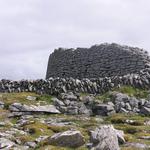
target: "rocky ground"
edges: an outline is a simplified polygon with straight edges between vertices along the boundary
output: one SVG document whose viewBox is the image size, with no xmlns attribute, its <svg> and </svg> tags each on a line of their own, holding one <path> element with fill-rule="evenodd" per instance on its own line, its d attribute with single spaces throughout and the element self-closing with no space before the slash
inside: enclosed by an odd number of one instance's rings
<svg viewBox="0 0 150 150">
<path fill-rule="evenodd" d="M 9 149 L 20 150 L 34 149 L 45 150 L 84 150 L 88 149 L 97 150 L 129 150 L 150 149 L 150 91 L 146 90 L 137 89 L 125 86 L 118 89 L 114 89 L 102 95 L 94 95 L 82 93 L 60 93 L 58 97 L 46 95 L 39 95 L 31 92 L 13 93 L 0 93 L 0 149 L 9 150 Z"/>
</svg>

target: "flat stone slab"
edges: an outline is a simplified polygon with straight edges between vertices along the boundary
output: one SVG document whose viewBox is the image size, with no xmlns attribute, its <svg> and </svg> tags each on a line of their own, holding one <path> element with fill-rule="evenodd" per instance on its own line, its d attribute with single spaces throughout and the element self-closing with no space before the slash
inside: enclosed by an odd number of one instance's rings
<svg viewBox="0 0 150 150">
<path fill-rule="evenodd" d="M 40 112 L 43 113 L 47 113 L 56 114 L 60 114 L 60 111 L 56 109 L 57 108 L 53 105 L 46 105 L 42 106 L 30 105 L 31 106 L 19 103 L 13 103 L 13 104 L 9 106 L 9 110 L 12 112 L 28 112 L 37 113 L 35 112 L 40 113 Z"/>
</svg>

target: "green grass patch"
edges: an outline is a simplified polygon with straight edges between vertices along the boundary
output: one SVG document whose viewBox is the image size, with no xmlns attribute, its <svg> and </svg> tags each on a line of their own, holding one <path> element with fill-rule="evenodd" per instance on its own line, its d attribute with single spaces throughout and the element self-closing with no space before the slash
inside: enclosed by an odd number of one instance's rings
<svg viewBox="0 0 150 150">
<path fill-rule="evenodd" d="M 40 101 L 44 101 L 50 104 L 53 103 L 52 99 L 53 97 L 49 95 L 45 94 L 43 95 L 37 96 L 37 100 Z"/>
<path fill-rule="evenodd" d="M 36 105 L 39 101 L 40 103 L 40 105 L 51 104 L 52 102 L 52 96 L 48 95 L 44 94 L 46 95 L 39 95 L 35 93 L 27 92 L 23 92 L 19 93 L 3 93 L 2 96 L 3 97 L 2 100 L 5 104 L 5 109 L 8 109 L 9 105 L 11 105 L 13 103 L 20 103 L 28 105 Z M 29 100 L 25 99 L 28 97 L 26 96 L 33 96 L 37 98 L 36 100 Z"/>
<path fill-rule="evenodd" d="M 119 88 L 115 88 L 111 91 L 115 91 L 120 92 L 126 94 L 130 95 L 128 96 L 133 96 L 137 98 L 147 98 L 148 94 L 149 96 L 149 91 L 145 89 L 141 89 L 130 86 L 122 86 Z"/>
<path fill-rule="evenodd" d="M 100 95 L 99 93 L 96 97 L 96 99 L 102 102 L 107 102 L 111 100 L 112 96 L 112 92 L 119 92 L 125 94 L 126 94 L 131 97 L 132 96 L 136 97 L 137 98 L 147 98 L 149 94 L 150 94 L 148 90 L 144 89 L 137 88 L 130 86 L 122 86 L 118 88 L 113 88 L 112 90 Z"/>
</svg>

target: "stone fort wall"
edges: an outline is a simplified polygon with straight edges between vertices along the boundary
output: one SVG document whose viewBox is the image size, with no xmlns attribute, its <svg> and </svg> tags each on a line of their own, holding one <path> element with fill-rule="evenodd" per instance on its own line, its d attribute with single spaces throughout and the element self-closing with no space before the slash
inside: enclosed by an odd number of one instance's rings
<svg viewBox="0 0 150 150">
<path fill-rule="evenodd" d="M 56 50 L 50 55 L 47 69 L 46 80 L 50 77 L 60 77 L 62 78 L 67 77 L 71 77 L 80 79 L 85 78 L 93 78 L 106 77 L 117 76 L 121 76 L 133 73 L 138 73 L 139 71 L 149 67 L 150 59 L 146 51 L 143 50 L 135 47 L 123 46 L 114 43 L 112 44 L 107 44 L 95 45 L 89 48 L 65 49 L 61 48 L 60 48 Z"/>
</svg>

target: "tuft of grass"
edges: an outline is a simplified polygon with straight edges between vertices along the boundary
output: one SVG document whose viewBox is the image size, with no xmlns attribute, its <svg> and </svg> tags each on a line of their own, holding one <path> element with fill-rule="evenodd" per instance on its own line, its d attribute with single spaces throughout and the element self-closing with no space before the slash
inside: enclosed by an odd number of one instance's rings
<svg viewBox="0 0 150 150">
<path fill-rule="evenodd" d="M 23 144 L 30 141 L 33 141 L 35 139 L 31 136 L 27 135 L 23 135 L 17 138 L 21 141 L 22 145 Z"/>
<path fill-rule="evenodd" d="M 147 98 L 149 94 L 150 94 L 148 90 L 144 89 L 137 88 L 130 86 L 129 86 L 125 85 L 127 86 L 122 86 L 118 88 L 116 88 L 116 87 L 112 89 L 112 90 L 100 95 L 99 93 L 96 97 L 96 99 L 102 102 L 106 102 L 111 101 L 112 95 L 111 93 L 114 92 L 118 92 L 126 94 L 130 96 L 133 96 L 137 98 Z"/>
<path fill-rule="evenodd" d="M 109 92 L 107 92 L 101 95 L 97 95 L 95 98 L 100 101 L 102 102 L 106 102 L 110 101 L 111 97 L 111 93 Z"/>
<path fill-rule="evenodd" d="M 129 147 L 122 147 L 121 150 L 141 150 L 141 148 Z"/>
<path fill-rule="evenodd" d="M 36 97 L 39 95 L 34 93 L 28 92 L 22 92 L 20 93 L 3 93 L 2 96 L 3 94 L 3 99 L 2 100 L 5 104 L 5 108 L 8 108 L 9 105 L 13 103 L 18 102 L 24 104 L 31 105 L 29 104 L 34 104 L 37 102 L 35 101 L 30 101 L 25 98 L 30 95 L 31 96 L 35 96 Z"/>
<path fill-rule="evenodd" d="M 29 92 L 23 92 L 19 93 L 3 93 L 2 96 L 3 97 L 2 100 L 5 104 L 5 109 L 8 109 L 9 105 L 11 105 L 13 103 L 17 103 L 17 102 L 28 105 L 37 105 L 38 102 L 40 102 L 40 105 L 50 104 L 54 101 L 52 101 L 52 96 L 48 95 L 44 94 L 46 95 L 39 95 L 35 93 Z M 37 98 L 36 100 L 31 101 L 26 99 L 27 97 L 28 96 L 33 96 Z"/>
<path fill-rule="evenodd" d="M 130 95 L 128 96 L 133 96 L 137 98 L 147 98 L 149 94 L 149 91 L 145 89 L 136 88 L 132 86 L 122 86 L 118 88 L 114 88 L 113 91 L 121 92 L 122 93 Z"/>
<path fill-rule="evenodd" d="M 109 116 L 105 118 L 105 121 L 107 121 L 113 124 L 121 124 L 126 123 L 124 122 L 128 119 L 127 118 L 124 114 L 118 114 L 120 113 Z"/>
<path fill-rule="evenodd" d="M 32 137 L 37 138 L 40 136 L 48 135 L 49 136 L 55 133 L 51 130 L 49 128 L 48 130 L 48 125 L 42 123 L 37 121 L 36 121 L 32 124 L 31 124 L 24 126 L 24 130 L 29 132 Z"/>
<path fill-rule="evenodd" d="M 37 100 L 40 101 L 44 101 L 50 104 L 53 103 L 52 98 L 52 96 L 45 94 L 43 95 L 41 95 L 37 96 Z"/>
<path fill-rule="evenodd" d="M 134 134 L 142 131 L 142 130 L 136 127 L 130 126 L 126 126 L 124 129 L 125 133 L 132 134 Z"/>
<path fill-rule="evenodd" d="M 47 128 L 51 130 L 55 133 L 57 133 L 65 131 L 70 130 L 70 127 L 66 126 L 59 126 L 49 125 Z"/>
</svg>

